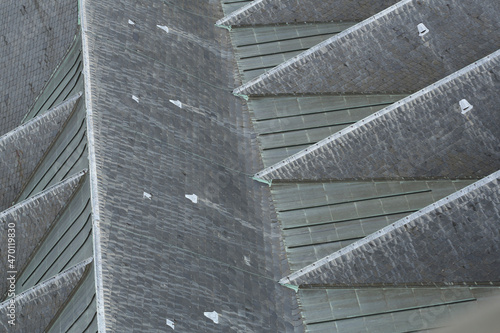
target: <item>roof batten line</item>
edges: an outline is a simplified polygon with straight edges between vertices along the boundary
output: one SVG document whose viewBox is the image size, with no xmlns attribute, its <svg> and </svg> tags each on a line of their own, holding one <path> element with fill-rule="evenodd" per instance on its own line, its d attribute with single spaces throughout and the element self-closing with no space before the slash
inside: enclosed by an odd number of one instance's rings
<svg viewBox="0 0 500 333">
<path fill-rule="evenodd" d="M 339 220 L 335 221 L 321 222 L 317 223 L 300 225 L 287 227 L 283 227 L 283 230 L 289 230 L 302 228 L 318 226 L 346 222 L 352 221 L 369 219 L 373 218 L 389 216 L 396 215 L 413 213 L 419 211 L 417 210 L 409 210 L 405 211 L 402 211 L 390 213 L 377 214 L 375 215 L 361 217 Z"/>
<path fill-rule="evenodd" d="M 357 106 L 339 108 L 337 109 L 332 109 L 328 110 L 318 111 L 307 113 L 300 113 L 291 115 L 287 115 L 279 116 L 271 118 L 265 118 L 255 119 L 256 122 L 273 120 L 289 118 L 298 117 L 303 117 L 305 116 L 318 114 L 334 112 L 339 112 L 359 109 L 386 105 L 390 105 L 396 102 L 387 102 L 385 103 L 369 104 Z"/>
<path fill-rule="evenodd" d="M 398 193 L 383 195 L 381 195 L 370 197 L 361 198 L 359 199 L 342 201 L 338 202 L 312 206 L 307 206 L 295 208 L 292 209 L 278 210 L 278 212 L 286 212 L 298 210 L 315 208 L 331 206 L 344 204 L 348 203 L 352 203 L 364 201 L 380 199 L 393 197 L 410 195 L 430 192 L 433 190 L 429 189 L 424 189 L 422 190 L 414 191 L 410 191 Z"/>
<path fill-rule="evenodd" d="M 290 38 L 286 38 L 261 42 L 237 45 L 235 46 L 237 47 L 258 46 L 258 45 L 274 43 L 278 43 L 283 41 L 287 41 L 300 39 L 313 37 L 317 37 L 329 35 L 333 35 L 337 34 L 343 30 L 340 30 L 340 31 L 324 33 L 317 34 L 311 35 L 307 35 Z"/>
<path fill-rule="evenodd" d="M 264 136 L 281 134 L 285 133 L 296 132 L 311 130 L 323 128 L 334 127 L 336 126 L 349 125 L 356 123 L 355 121 L 349 121 L 351 122 L 334 123 L 334 124 L 319 126 L 312 127 L 308 127 L 296 129 L 285 130 L 273 132 L 267 132 L 259 133 L 259 136 Z"/>
<path fill-rule="evenodd" d="M 319 242 L 318 243 L 304 244 L 299 245 L 287 246 L 288 249 L 302 248 L 305 247 L 322 245 L 336 243 L 354 240 L 358 240 L 363 238 L 365 236 L 360 236 L 362 237 L 356 237 L 341 239 L 329 241 Z"/>
</svg>

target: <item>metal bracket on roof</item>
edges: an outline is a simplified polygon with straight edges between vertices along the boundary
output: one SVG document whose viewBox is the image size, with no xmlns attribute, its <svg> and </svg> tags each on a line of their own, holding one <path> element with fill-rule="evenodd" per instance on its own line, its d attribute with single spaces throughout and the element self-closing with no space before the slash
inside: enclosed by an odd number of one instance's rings
<svg viewBox="0 0 500 333">
<path fill-rule="evenodd" d="M 272 180 L 268 181 L 264 179 L 256 177 L 257 176 L 253 176 L 252 179 L 259 182 L 267 184 L 270 188 L 272 184 Z"/>
<path fill-rule="evenodd" d="M 233 30 L 232 29 L 232 28 L 229 24 L 229 26 L 227 25 L 215 24 L 215 26 L 220 28 L 227 29 L 229 31 Z"/>
<path fill-rule="evenodd" d="M 283 286 L 293 290 L 297 293 L 299 289 L 299 286 L 294 285 L 285 283 L 279 283 Z"/>
<path fill-rule="evenodd" d="M 247 101 L 249 100 L 249 96 L 247 95 L 235 93 L 233 93 L 234 96 L 243 98 L 243 100 L 244 98 L 246 102 Z"/>
</svg>

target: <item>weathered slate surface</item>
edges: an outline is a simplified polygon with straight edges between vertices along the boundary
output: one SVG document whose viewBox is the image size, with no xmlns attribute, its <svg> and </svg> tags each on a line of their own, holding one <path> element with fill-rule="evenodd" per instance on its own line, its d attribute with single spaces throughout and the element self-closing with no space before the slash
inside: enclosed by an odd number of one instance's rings
<svg viewBox="0 0 500 333">
<path fill-rule="evenodd" d="M 23 118 L 62 59 L 74 39 L 78 26 L 78 2 L 73 0 L 2 0 L 0 4 L 0 73 L 0 136 L 20 125 Z"/>
<path fill-rule="evenodd" d="M 126 331 L 155 332 L 169 329 L 165 320 L 175 320 L 176 330 L 190 332 L 286 332 L 301 324 L 292 300 L 293 291 L 281 287 L 277 282 L 285 270 L 280 265 L 277 223 L 270 220 L 268 189 L 250 179 L 252 172 L 262 166 L 256 144 L 252 137 L 248 116 L 242 112 L 241 102 L 230 93 L 235 84 L 231 66 L 234 62 L 227 31 L 215 27 L 213 17 L 222 16 L 219 1 L 163 1 L 140 4 L 135 1 L 120 1 L 84 1 L 87 34 L 95 148 L 102 259 L 102 280 L 104 292 L 104 318 L 107 331 Z M 212 311 L 219 313 L 219 324 L 215 323 L 203 314 Z M 197 194 L 197 204 L 184 196 Z M 182 108 L 169 100 L 182 102 Z"/>
</svg>

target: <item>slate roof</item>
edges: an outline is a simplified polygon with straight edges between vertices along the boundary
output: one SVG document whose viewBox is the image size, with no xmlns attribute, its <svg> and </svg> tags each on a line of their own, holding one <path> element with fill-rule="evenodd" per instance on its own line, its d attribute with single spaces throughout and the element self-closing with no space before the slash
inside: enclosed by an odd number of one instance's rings
<svg viewBox="0 0 500 333">
<path fill-rule="evenodd" d="M 494 1 L 371 1 L 324 1 L 314 7 L 310 1 L 268 0 L 175 1 L 81 0 L 79 29 L 73 19 L 76 37 L 67 39 L 60 33 L 54 45 L 66 45 L 63 53 L 49 60 L 57 65 L 20 113 L 24 122 L 0 140 L 4 166 L 1 181 L 10 185 L 0 189 L 4 204 L 0 224 L 17 223 L 23 240 L 33 239 L 31 246 L 22 246 L 16 284 L 19 331 L 156 332 L 160 331 L 225 332 L 420 332 L 435 330 L 499 294 L 498 261 L 498 111 L 498 3 Z M 22 227 L 22 208 L 39 216 L 29 234 Z M 57 13 L 57 32 L 73 17 L 72 11 Z M 61 109 L 67 110 L 59 122 L 46 121 Z M 418 37 L 417 24 L 424 22 L 430 32 Z M 473 104 L 464 113 L 460 108 L 462 98 Z M 48 133 L 46 141 L 34 139 L 33 133 Z M 31 35 L 18 42 L 31 45 Z"/>
<path fill-rule="evenodd" d="M 50 78 L 74 40 L 77 31 L 78 5 L 75 0 L 50 0 L 46 1 L 26 0 L 5 0 L 0 3 L 1 18 L 0 23 L 0 73 L 0 103 L 2 111 L 0 115 L 0 136 L 19 126 L 28 109 Z"/>
</svg>

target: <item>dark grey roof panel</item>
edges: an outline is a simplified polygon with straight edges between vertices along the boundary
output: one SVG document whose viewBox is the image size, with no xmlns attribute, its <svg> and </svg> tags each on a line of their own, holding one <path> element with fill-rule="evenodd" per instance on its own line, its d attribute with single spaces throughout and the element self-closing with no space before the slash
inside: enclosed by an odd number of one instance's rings
<svg viewBox="0 0 500 333">
<path fill-rule="evenodd" d="M 4 297 L 7 289 L 7 271 L 16 271 L 19 273 L 23 271 L 33 253 L 34 249 L 39 245 L 45 235 L 61 212 L 66 206 L 83 179 L 85 173 L 80 173 L 73 177 L 52 187 L 47 190 L 16 205 L 1 213 L 0 218 L 1 227 L 0 238 L 1 277 L 0 284 L 0 297 Z M 8 234 L 12 234 L 8 229 L 15 229 L 15 241 L 16 249 L 15 256 L 15 264 L 11 266 L 8 261 Z"/>
<path fill-rule="evenodd" d="M 267 179 L 353 179 L 410 178 L 430 177 L 461 178 L 472 177 L 478 179 L 500 169 L 500 96 L 497 92 L 500 88 L 500 83 L 497 78 L 500 73 L 500 50 L 493 54 L 414 94 L 303 150 L 295 155 L 258 173 L 256 176 Z M 473 109 L 463 114 L 459 102 L 462 98 L 473 104 Z"/>
<path fill-rule="evenodd" d="M 0 321 L 0 328 L 5 332 L 28 332 L 33 333 L 44 332 L 45 328 L 49 325 L 56 315 L 62 310 L 75 288 L 79 285 L 80 281 L 84 275 L 89 270 L 92 263 L 91 259 L 86 260 L 43 283 L 20 294 L 16 295 L 15 299 L 15 326 L 9 324 L 7 320 L 9 312 L 10 299 L 0 304 L 0 315 L 4 319 Z"/>
<path fill-rule="evenodd" d="M 303 93 L 373 93 L 414 92 L 452 73 L 497 50 L 500 45 L 500 21 L 497 14 L 500 10 L 500 3 L 496 0 L 471 1 L 449 0 L 437 0 L 430 2 L 424 2 L 417 0 L 403 0 L 397 4 L 308 50 L 236 89 L 234 93 L 246 95 L 265 95 Z M 429 32 L 420 38 L 417 27 L 419 23 L 424 23 Z"/>
<path fill-rule="evenodd" d="M 298 293 L 306 326 L 306 332 L 341 333 L 347 332 L 384 333 L 419 332 L 435 332 L 435 330 L 448 324 L 450 320 L 456 320 L 468 312 L 484 304 L 488 305 L 488 298 L 500 295 L 500 288 L 496 287 L 419 287 L 417 288 L 382 288 L 322 289 L 301 289 Z"/>
<path fill-rule="evenodd" d="M 381 230 L 282 279 L 281 282 L 299 285 L 323 285 L 328 286 L 421 284 L 486 283 L 500 281 L 499 259 L 500 249 L 499 229 L 500 219 L 500 171 L 491 175 Z"/>
<path fill-rule="evenodd" d="M 1 0 L 0 5 L 0 30 L 2 35 L 0 41 L 0 107 L 2 111 L 0 115 L 0 135 L 4 134 L 18 126 L 29 108 L 63 58 L 74 38 L 78 27 L 78 2 L 74 0 Z"/>
<path fill-rule="evenodd" d="M 77 95 L 42 115 L 22 125 L 16 129 L 0 137 L 0 186 L 1 190 L 0 195 L 0 209 L 5 209 L 11 206 L 14 201 L 19 195 L 28 180 L 55 139 L 74 110 L 76 104 L 81 96 Z"/>
<path fill-rule="evenodd" d="M 360 0 L 356 1 L 348 0 L 324 0 L 320 1 L 308 0 L 256 0 L 236 10 L 217 22 L 218 25 L 233 26 L 258 25 L 292 23 L 315 22 L 350 21 L 359 21 L 365 19 L 398 2 L 398 0 Z"/>
</svg>

